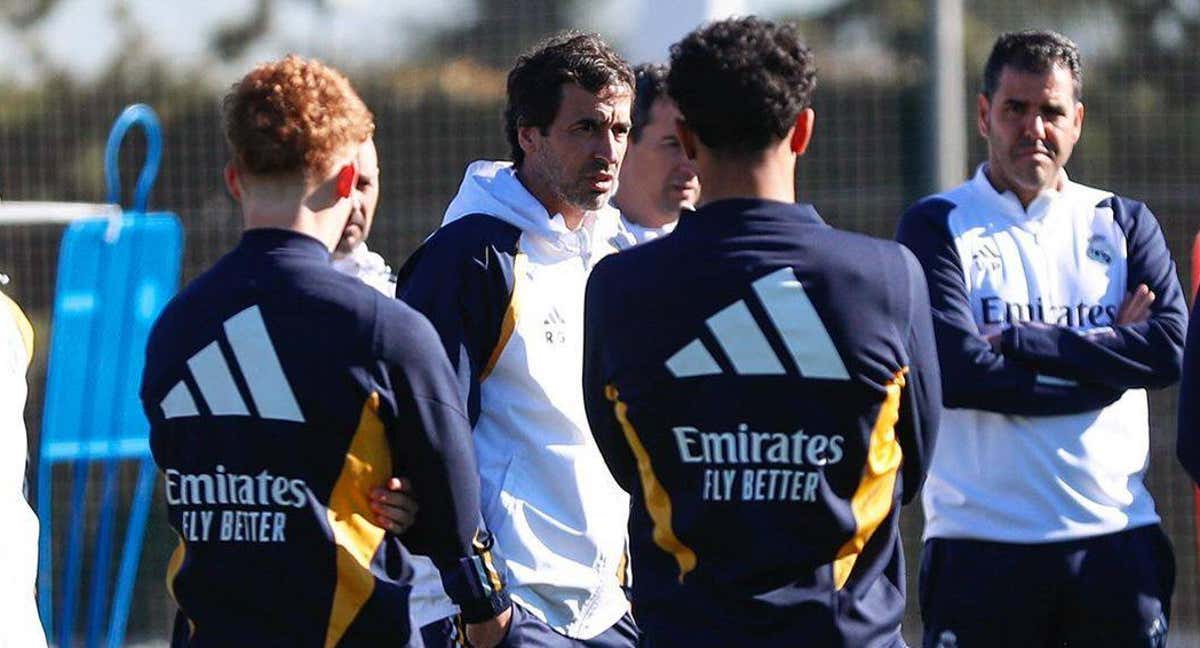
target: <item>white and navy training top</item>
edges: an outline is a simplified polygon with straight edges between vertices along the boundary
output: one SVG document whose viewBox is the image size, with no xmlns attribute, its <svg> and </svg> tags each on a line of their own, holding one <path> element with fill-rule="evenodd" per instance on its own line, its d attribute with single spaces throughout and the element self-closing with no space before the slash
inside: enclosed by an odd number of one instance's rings
<svg viewBox="0 0 1200 648">
<path fill-rule="evenodd" d="M 949 191 L 920 201 L 903 215 L 896 238 L 915 253 L 927 273 L 947 409 L 923 497 L 926 516 L 925 536 L 1023 543 L 1049 542 L 1099 535 L 1159 522 L 1153 501 L 1143 483 L 1149 447 L 1146 388 L 1163 388 L 1178 380 L 1187 316 L 1177 273 L 1158 223 L 1146 205 L 1064 179 L 1060 190 L 1044 191 L 1025 210 L 1012 192 L 997 193 L 980 166 L 973 179 Z M 1114 320 L 1126 294 L 1143 283 L 1157 295 L 1147 321 L 1118 326 Z M 984 336 L 1002 332 L 1000 352 L 996 354 Z"/>
<path fill-rule="evenodd" d="M 558 632 L 579 640 L 593 639 L 619 621 L 630 608 L 624 591 L 629 563 L 626 549 L 629 497 L 613 479 L 588 428 L 581 387 L 584 289 L 595 262 L 617 250 L 610 242 L 617 233 L 618 214 L 609 206 L 586 213 L 578 229 L 568 230 L 561 214 L 551 214 L 521 183 L 510 162 L 479 161 L 470 165 L 440 228 L 410 257 L 398 275 L 397 297 L 425 315 L 437 330 L 466 400 L 480 479 L 482 516 L 503 556 L 513 600 Z M 417 591 L 414 597 L 430 600 L 430 592 Z M 427 609 L 447 609 L 432 599 Z"/>
</svg>

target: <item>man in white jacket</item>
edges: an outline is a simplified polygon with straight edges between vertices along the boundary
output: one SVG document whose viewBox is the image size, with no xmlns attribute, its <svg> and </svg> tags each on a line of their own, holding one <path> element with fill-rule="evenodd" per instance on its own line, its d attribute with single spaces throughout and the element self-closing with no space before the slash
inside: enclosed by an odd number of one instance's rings
<svg viewBox="0 0 1200 648">
<path fill-rule="evenodd" d="M 27 439 L 23 416 L 27 392 L 26 373 L 32 357 L 34 331 L 24 313 L 9 297 L 0 292 L 0 480 L 0 501 L 7 527 L 0 547 L 0 613 L 0 646 L 45 647 L 46 640 L 35 603 L 35 583 L 37 566 L 38 521 L 24 496 L 24 488 L 27 453 Z"/>
<path fill-rule="evenodd" d="M 507 580 L 515 605 L 506 645 L 632 647 L 638 636 L 622 586 L 627 573 L 626 534 L 629 498 L 616 484 L 597 449 L 585 417 L 581 388 L 583 295 L 590 270 L 598 259 L 616 250 L 610 242 L 618 231 L 619 214 L 609 204 L 627 144 L 634 79 L 628 65 L 594 34 L 566 33 L 549 39 L 520 57 L 509 75 L 506 130 L 514 162 L 479 161 L 471 164 L 439 230 L 419 249 L 400 272 L 397 296 L 426 315 L 437 329 L 467 397 L 481 479 L 482 515 L 506 561 Z"/>
</svg>

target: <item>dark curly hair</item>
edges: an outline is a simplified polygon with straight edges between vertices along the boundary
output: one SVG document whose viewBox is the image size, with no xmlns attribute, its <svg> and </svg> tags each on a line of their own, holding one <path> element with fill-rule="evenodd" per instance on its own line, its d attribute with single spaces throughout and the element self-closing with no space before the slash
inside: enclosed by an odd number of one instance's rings
<svg viewBox="0 0 1200 648">
<path fill-rule="evenodd" d="M 631 140 L 635 142 L 640 140 L 642 130 L 651 119 L 651 113 L 654 103 L 660 98 L 667 97 L 667 83 L 668 67 L 662 64 L 650 63 L 643 63 L 634 67 L 633 71 L 636 82 L 635 87 L 635 97 L 632 105 L 631 116 L 632 127 L 630 133 Z"/>
<path fill-rule="evenodd" d="M 810 106 L 811 96 L 816 84 L 816 72 L 811 52 L 801 41 L 797 28 L 789 24 L 778 24 L 751 16 L 709 23 L 672 45 L 668 89 L 689 126 L 708 148 L 735 153 L 747 153 L 761 150 L 786 136 L 801 112 Z"/>
<path fill-rule="evenodd" d="M 520 147 L 517 134 L 520 127 L 537 127 L 544 133 L 556 116 L 562 100 L 562 86 L 568 83 L 575 83 L 589 92 L 596 93 L 610 86 L 624 86 L 632 92 L 635 79 L 629 65 L 607 44 L 598 35 L 573 31 L 567 31 L 548 38 L 520 56 L 507 78 L 507 105 L 504 113 L 505 131 L 514 163 L 519 167 L 524 159 L 524 152 Z"/>
<path fill-rule="evenodd" d="M 981 93 L 990 100 L 997 88 L 1004 66 L 1018 71 L 1036 74 L 1045 74 L 1058 65 L 1071 72 L 1075 101 L 1082 101 L 1082 67 L 1080 55 L 1077 45 L 1064 35 L 1051 31 L 1031 31 L 1003 33 L 996 41 L 985 65 Z"/>
</svg>

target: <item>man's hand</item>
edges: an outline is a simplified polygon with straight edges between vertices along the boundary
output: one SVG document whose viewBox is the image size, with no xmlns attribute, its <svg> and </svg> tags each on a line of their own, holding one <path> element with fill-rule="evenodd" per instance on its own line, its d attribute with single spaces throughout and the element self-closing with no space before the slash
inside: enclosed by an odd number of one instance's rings
<svg viewBox="0 0 1200 648">
<path fill-rule="evenodd" d="M 393 477 L 386 483 L 384 488 L 374 488 L 370 494 L 371 507 L 375 514 L 375 521 L 377 525 L 389 532 L 398 535 L 403 533 L 413 526 L 419 507 L 412 495 L 412 486 L 410 481 L 404 478 Z"/>
<path fill-rule="evenodd" d="M 466 625 L 466 630 L 468 645 L 474 648 L 493 648 L 505 638 L 512 617 L 512 608 L 510 607 L 494 618 L 480 623 Z"/>
<path fill-rule="evenodd" d="M 985 336 L 994 354 L 1001 354 L 1002 332 L 998 332 Z"/>
<path fill-rule="evenodd" d="M 1127 294 L 1118 311 L 1115 324 L 1120 325 L 1134 324 L 1146 321 L 1149 317 L 1150 307 L 1154 301 L 1156 296 L 1145 284 L 1140 284 L 1135 290 Z"/>
</svg>

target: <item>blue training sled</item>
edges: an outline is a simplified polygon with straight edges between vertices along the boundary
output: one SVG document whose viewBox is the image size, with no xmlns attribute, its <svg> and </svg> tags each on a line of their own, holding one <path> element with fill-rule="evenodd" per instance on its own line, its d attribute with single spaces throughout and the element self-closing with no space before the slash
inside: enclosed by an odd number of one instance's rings
<svg viewBox="0 0 1200 648">
<path fill-rule="evenodd" d="M 147 203 L 162 157 L 162 137 L 158 120 L 152 109 L 141 103 L 127 107 L 115 122 L 107 142 L 104 164 L 109 203 L 119 203 L 121 191 L 117 157 L 125 135 L 134 125 L 144 128 L 148 154 L 136 184 L 132 208 L 112 217 L 85 218 L 72 222 L 62 238 L 54 302 L 48 373 L 37 477 L 37 506 L 41 524 L 39 546 L 38 607 L 47 631 L 61 648 L 78 645 L 75 624 L 81 599 L 89 480 L 92 465 L 98 465 L 102 476 L 96 524 L 90 551 L 91 565 L 84 646 L 122 646 L 156 475 L 149 447 L 149 425 L 143 413 L 138 394 L 147 340 L 152 324 L 178 288 L 183 240 L 181 222 L 172 212 L 147 212 Z M 59 606 L 54 607 L 52 551 L 52 468 L 70 462 L 72 469 L 65 562 L 60 569 Z M 121 507 L 118 495 L 118 467 L 129 460 L 140 465 L 132 500 Z M 130 509 L 115 580 L 112 565 L 118 507 Z"/>
</svg>

